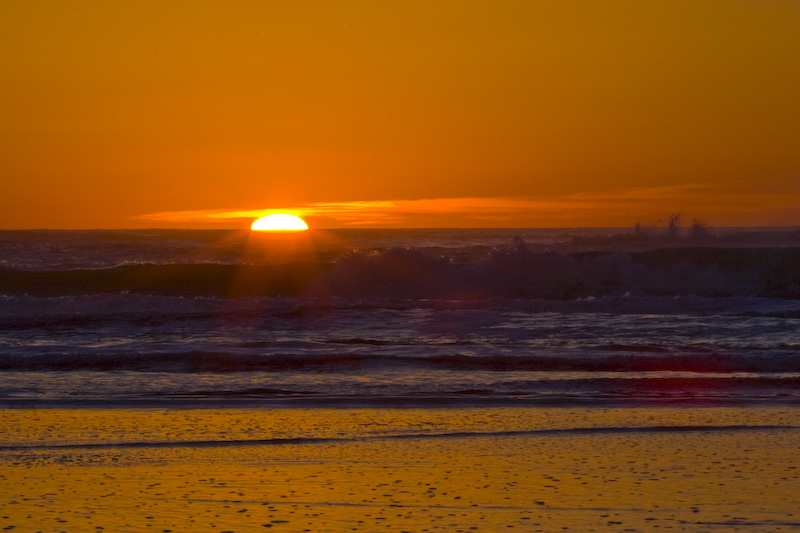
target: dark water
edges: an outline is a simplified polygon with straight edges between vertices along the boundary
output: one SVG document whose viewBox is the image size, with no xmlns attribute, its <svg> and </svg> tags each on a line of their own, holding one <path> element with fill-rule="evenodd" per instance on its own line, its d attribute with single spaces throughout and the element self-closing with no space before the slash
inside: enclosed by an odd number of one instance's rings
<svg viewBox="0 0 800 533">
<path fill-rule="evenodd" d="M 799 403 L 800 391 L 800 236 L 796 230 L 720 230 L 715 235 L 639 235 L 611 230 L 347 230 L 268 235 L 220 231 L 0 231 L 0 402 L 5 405 L 461 405 L 601 405 Z"/>
</svg>

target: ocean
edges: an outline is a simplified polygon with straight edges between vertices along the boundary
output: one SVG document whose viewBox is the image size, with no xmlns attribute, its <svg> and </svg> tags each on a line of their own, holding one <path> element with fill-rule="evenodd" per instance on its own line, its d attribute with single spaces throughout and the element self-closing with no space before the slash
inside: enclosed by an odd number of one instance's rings
<svg viewBox="0 0 800 533">
<path fill-rule="evenodd" d="M 652 406 L 796 405 L 800 404 L 800 231 L 793 228 L 694 228 L 690 231 L 603 229 L 347 229 L 278 234 L 215 230 L 0 231 L 0 406 L 5 407 L 395 407 Z"/>
<path fill-rule="evenodd" d="M 0 529 L 19 531 L 311 531 L 582 531 L 797 531 L 798 449 L 800 442 L 800 232 L 793 228 L 663 230 L 659 229 L 319 230 L 288 234 L 193 230 L 77 231 L 1 231 L 0 247 Z"/>
</svg>

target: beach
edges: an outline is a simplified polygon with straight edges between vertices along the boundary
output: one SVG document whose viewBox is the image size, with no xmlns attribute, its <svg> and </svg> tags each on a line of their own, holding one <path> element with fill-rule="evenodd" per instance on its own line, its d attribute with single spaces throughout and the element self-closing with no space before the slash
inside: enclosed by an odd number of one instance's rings
<svg viewBox="0 0 800 533">
<path fill-rule="evenodd" d="M 496 532 L 800 532 L 800 0 L 420 2 L 246 1 L 242 2 L 70 1 L 0 1 L 0 162 L 0 533 Z"/>
<path fill-rule="evenodd" d="M 800 529 L 796 495 L 800 490 L 796 453 L 800 440 L 800 411 L 793 407 L 663 407 L 649 408 L 299 409 L 4 409 L 0 414 L 4 430 L 0 450 L 0 528 L 17 531 L 288 531 L 653 531 L 771 531 Z"/>
<path fill-rule="evenodd" d="M 766 531 L 799 530 L 797 451 L 800 447 L 799 251 L 795 229 L 757 233 L 732 230 L 711 237 L 617 234 L 586 228 L 575 230 L 345 230 L 308 234 L 313 254 L 286 262 L 281 254 L 295 241 L 253 238 L 239 232 L 185 230 L 0 232 L 1 271 L 0 295 L 0 530 L 29 532 L 362 531 Z"/>
</svg>

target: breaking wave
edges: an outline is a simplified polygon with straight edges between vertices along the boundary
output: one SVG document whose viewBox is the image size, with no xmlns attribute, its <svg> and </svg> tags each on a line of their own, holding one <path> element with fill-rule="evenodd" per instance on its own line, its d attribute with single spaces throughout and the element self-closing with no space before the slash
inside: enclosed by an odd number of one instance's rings
<svg viewBox="0 0 800 533">
<path fill-rule="evenodd" d="M 437 255 L 418 248 L 392 248 L 379 252 L 354 252 L 341 255 L 332 262 L 313 262 L 255 265 L 209 264 L 127 264 L 109 268 L 44 271 L 32 271 L 6 267 L 0 268 L 0 295 L 50 297 L 109 294 L 176 296 L 190 298 L 226 298 L 294 296 L 355 299 L 369 298 L 458 300 L 465 301 L 492 298 L 566 300 L 632 295 L 642 296 L 762 297 L 800 300 L 800 248 L 727 248 L 693 247 L 649 250 L 638 252 L 589 252 L 563 253 L 531 250 L 520 238 L 512 246 L 494 250 L 478 260 L 464 263 L 444 254 Z"/>
</svg>

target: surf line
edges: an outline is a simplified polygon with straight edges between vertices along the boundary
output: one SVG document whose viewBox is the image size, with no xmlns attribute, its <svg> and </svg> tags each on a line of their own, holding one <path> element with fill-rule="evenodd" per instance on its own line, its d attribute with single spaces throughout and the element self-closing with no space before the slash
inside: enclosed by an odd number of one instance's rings
<svg viewBox="0 0 800 533">
<path fill-rule="evenodd" d="M 800 426 L 759 425 L 755 426 L 739 425 L 689 425 L 685 426 L 647 426 L 566 428 L 489 432 L 466 432 L 432 433 L 340 437 L 255 439 L 235 440 L 204 440 L 164 442 L 141 442 L 18 445 L 0 446 L 0 452 L 47 450 L 94 449 L 216 447 L 280 445 L 295 445 L 329 443 L 341 443 L 376 440 L 397 440 L 451 438 L 476 438 L 530 436 L 561 436 L 595 434 L 636 433 L 668 433 L 746 431 L 793 431 L 800 430 Z"/>
</svg>

